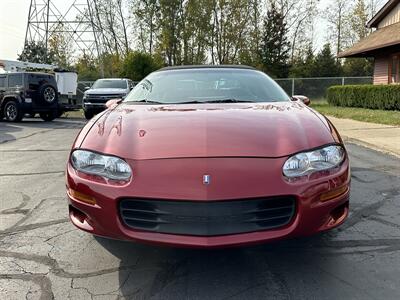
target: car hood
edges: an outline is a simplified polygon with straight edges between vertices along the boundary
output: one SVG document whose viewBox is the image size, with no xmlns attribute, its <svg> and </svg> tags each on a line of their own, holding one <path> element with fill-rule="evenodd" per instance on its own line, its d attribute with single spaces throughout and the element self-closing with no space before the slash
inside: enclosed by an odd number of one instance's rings
<svg viewBox="0 0 400 300">
<path fill-rule="evenodd" d="M 148 159 L 198 157 L 283 157 L 304 150 L 335 142 L 329 125 L 323 117 L 301 103 L 297 102 L 275 102 L 277 103 L 224 104 L 136 105 L 124 103 L 112 109 L 107 110 L 92 126 L 80 146 L 84 148 L 129 159 Z"/>
<path fill-rule="evenodd" d="M 103 88 L 99 89 L 90 89 L 86 91 L 86 94 L 97 95 L 110 94 L 114 94 L 118 95 L 120 94 L 127 93 L 127 89 L 111 88 Z"/>
</svg>

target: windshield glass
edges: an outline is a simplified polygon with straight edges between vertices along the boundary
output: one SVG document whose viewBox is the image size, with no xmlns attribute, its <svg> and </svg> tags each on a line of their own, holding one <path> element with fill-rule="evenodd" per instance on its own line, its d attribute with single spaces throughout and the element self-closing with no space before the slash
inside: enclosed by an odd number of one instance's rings
<svg viewBox="0 0 400 300">
<path fill-rule="evenodd" d="M 125 100 L 125 102 L 132 102 L 139 101 L 144 102 L 170 104 L 168 103 L 207 102 L 268 102 L 289 101 L 290 99 L 280 86 L 265 74 L 259 71 L 243 69 L 210 69 L 188 69 L 164 71 L 152 73 L 139 83 L 135 87 Z"/>
<path fill-rule="evenodd" d="M 94 89 L 112 88 L 121 89 L 127 89 L 127 84 L 126 80 L 116 79 L 100 79 L 95 82 L 91 88 Z"/>
</svg>

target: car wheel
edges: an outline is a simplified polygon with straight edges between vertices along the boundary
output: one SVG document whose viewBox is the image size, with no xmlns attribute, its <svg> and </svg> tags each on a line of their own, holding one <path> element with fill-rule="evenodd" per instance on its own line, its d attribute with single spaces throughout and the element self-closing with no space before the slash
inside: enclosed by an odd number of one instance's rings
<svg viewBox="0 0 400 300">
<path fill-rule="evenodd" d="M 17 102 L 13 100 L 6 103 L 4 107 L 3 114 L 6 120 L 12 122 L 18 122 L 22 120 L 23 116 L 23 114 Z"/>
<path fill-rule="evenodd" d="M 42 99 L 44 103 L 49 105 L 54 103 L 56 102 L 58 97 L 56 88 L 49 84 L 45 84 L 40 87 L 39 92 L 40 98 Z"/>
<path fill-rule="evenodd" d="M 57 113 L 55 112 L 43 112 L 39 114 L 42 119 L 47 122 L 53 121 L 57 116 Z"/>
<path fill-rule="evenodd" d="M 94 114 L 93 111 L 87 110 L 89 111 L 84 111 L 84 115 L 87 120 L 91 120 L 89 119 L 93 118 Z"/>
<path fill-rule="evenodd" d="M 58 110 L 57 114 L 57 118 L 60 118 L 64 113 L 64 111 L 62 110 Z"/>
</svg>

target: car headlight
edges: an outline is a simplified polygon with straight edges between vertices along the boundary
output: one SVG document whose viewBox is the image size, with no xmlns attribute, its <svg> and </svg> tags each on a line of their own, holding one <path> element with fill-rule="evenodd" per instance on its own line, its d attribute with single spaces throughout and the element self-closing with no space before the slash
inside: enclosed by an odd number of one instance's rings
<svg viewBox="0 0 400 300">
<path fill-rule="evenodd" d="M 334 168 L 338 166 L 342 163 L 345 158 L 345 151 L 343 147 L 338 145 L 332 145 L 308 152 L 299 153 L 295 155 L 290 157 L 285 163 L 283 167 L 283 174 L 287 177 L 291 178 L 304 176 L 316 172 L 326 170 Z"/>
<path fill-rule="evenodd" d="M 101 176 L 109 179 L 116 180 L 128 181 L 132 176 L 132 172 L 130 167 L 123 159 L 113 156 L 108 156 L 85 150 L 75 150 L 71 155 L 71 161 L 72 165 L 75 169 L 84 173 Z"/>
</svg>

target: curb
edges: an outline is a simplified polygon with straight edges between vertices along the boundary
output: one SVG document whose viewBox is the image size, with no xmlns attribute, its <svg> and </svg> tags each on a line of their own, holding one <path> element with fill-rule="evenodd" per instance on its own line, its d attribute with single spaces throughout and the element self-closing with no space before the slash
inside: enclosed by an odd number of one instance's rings
<svg viewBox="0 0 400 300">
<path fill-rule="evenodd" d="M 341 135 L 344 142 L 348 142 L 361 146 L 374 150 L 381 153 L 386 154 L 393 156 L 397 158 L 400 158 L 400 153 L 394 152 L 388 149 L 383 147 L 379 147 L 373 144 L 357 139 L 349 137 L 345 135 Z"/>
</svg>

